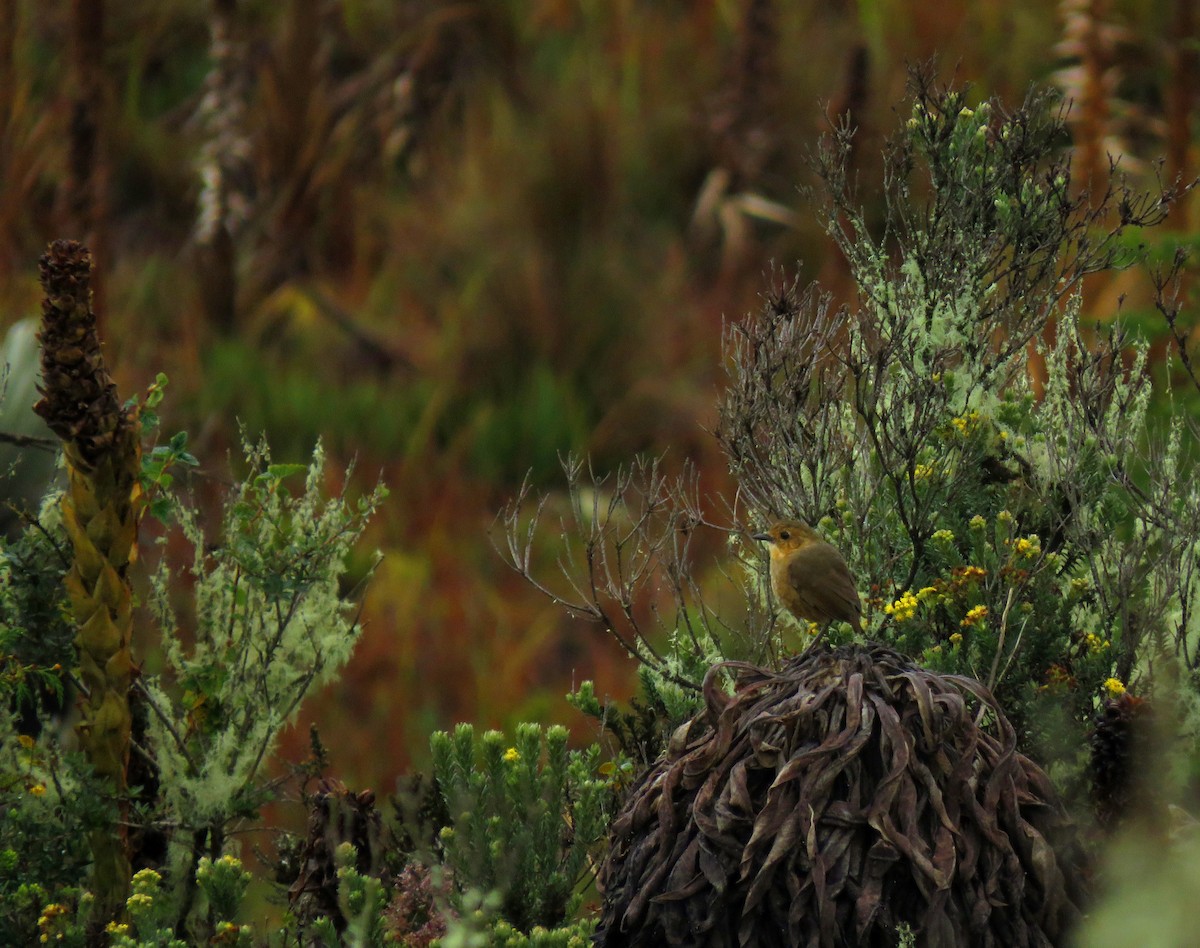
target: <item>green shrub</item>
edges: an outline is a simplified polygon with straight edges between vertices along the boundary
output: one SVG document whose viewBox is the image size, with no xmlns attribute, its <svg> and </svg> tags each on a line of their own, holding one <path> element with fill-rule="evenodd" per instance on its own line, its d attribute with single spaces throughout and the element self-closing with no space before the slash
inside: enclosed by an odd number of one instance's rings
<svg viewBox="0 0 1200 948">
<path fill-rule="evenodd" d="M 359 634 L 354 605 L 341 597 L 339 582 L 348 553 L 383 495 L 382 488 L 354 503 L 324 496 L 324 454 L 318 445 L 310 465 L 274 464 L 264 444 L 246 447 L 251 472 L 225 503 L 219 539 L 214 544 L 204 535 L 196 511 L 180 502 L 172 510 L 181 532 L 192 548 L 192 559 L 186 568 L 191 613 L 184 624 L 175 616 L 182 584 L 165 559 L 153 579 L 153 604 L 163 635 L 164 674 L 144 679 L 148 734 L 161 783 L 156 820 L 170 828 L 184 862 L 180 876 L 190 878 L 202 854 L 220 857 L 229 823 L 252 817 L 270 795 L 262 769 L 282 729 L 293 719 L 306 693 L 331 679 L 348 659 Z M 302 489 L 294 494 L 288 484 L 299 474 L 305 475 Z"/>
<path fill-rule="evenodd" d="M 445 863 L 460 893 L 470 890 L 500 893 L 500 914 L 522 932 L 531 933 L 536 926 L 553 928 L 572 916 L 581 903 L 580 889 L 589 868 L 589 859 L 606 830 L 612 792 L 609 782 L 599 776 L 600 750 L 594 745 L 584 751 L 568 752 L 566 728 L 521 724 L 511 745 L 500 731 L 487 731 L 477 739 L 473 725 L 459 724 L 453 733 L 435 732 L 431 740 L 436 778 L 449 810 L 452 823 L 440 833 Z"/>
<path fill-rule="evenodd" d="M 728 332 L 732 382 L 722 404 L 721 437 L 755 524 L 786 515 L 806 519 L 844 551 L 866 600 L 864 636 L 893 645 L 938 670 L 971 675 L 995 690 L 1007 712 L 1028 736 L 1057 715 L 1046 704 L 1062 703 L 1067 717 L 1085 721 L 1108 679 L 1147 681 L 1150 660 L 1164 653 L 1186 660 L 1187 645 L 1200 631 L 1196 618 L 1200 491 L 1186 472 L 1187 430 L 1178 415 L 1164 434 L 1149 430 L 1146 348 L 1113 324 L 1102 332 L 1085 329 L 1079 316 L 1082 278 L 1137 261 L 1126 232 L 1163 221 L 1173 195 L 1140 196 L 1115 177 L 1108 191 L 1089 196 L 1072 183 L 1061 107 L 1040 92 L 1009 113 L 996 101 L 969 108 L 966 91 L 937 88 L 917 74 L 911 116 L 887 151 L 886 218 L 874 227 L 859 207 L 847 176 L 848 134 L 836 136 L 822 153 L 827 226 L 845 256 L 860 293 L 857 305 L 837 311 L 817 287 L 778 286 L 762 310 Z"/>
<path fill-rule="evenodd" d="M 647 696 L 664 698 L 663 682 L 696 696 L 702 667 L 719 658 L 764 661 L 815 630 L 780 614 L 770 593 L 761 549 L 746 538 L 779 518 L 804 519 L 844 552 L 864 599 L 864 628 L 830 630 L 833 643 L 866 638 L 891 645 L 936 670 L 972 675 L 993 690 L 1025 739 L 1038 739 L 1042 756 L 1077 756 L 1079 731 L 1105 688 L 1148 687 L 1150 663 L 1163 654 L 1191 681 L 1200 619 L 1200 488 L 1189 474 L 1194 433 L 1177 413 L 1164 430 L 1151 430 L 1147 348 L 1114 324 L 1099 332 L 1082 325 L 1079 294 L 1084 276 L 1136 263 L 1135 232 L 1163 221 L 1176 193 L 1138 195 L 1115 173 L 1108 189 L 1089 196 L 1072 183 L 1063 108 L 1050 94 L 1034 92 L 1014 111 L 993 100 L 971 108 L 967 91 L 941 88 L 917 70 L 910 116 L 886 149 L 882 220 L 862 210 L 851 174 L 851 131 L 839 128 L 820 152 L 824 223 L 846 259 L 858 296 L 840 309 L 820 287 L 777 281 L 760 311 L 728 327 L 725 338 L 729 383 L 721 399 L 717 433 L 739 486 L 730 524 L 713 524 L 690 471 L 673 483 L 652 463 L 589 479 L 579 461 L 567 465 L 570 502 L 561 519 L 563 586 L 546 583 L 531 556 L 540 510 L 530 519 L 525 492 L 503 513 L 507 559 L 553 601 L 613 634 L 648 670 Z M 750 605 L 744 620 L 722 619 L 697 562 L 698 534 L 724 529 L 743 568 L 727 571 Z M 1070 741 L 1051 748 L 1058 723 L 1069 724 Z"/>
</svg>

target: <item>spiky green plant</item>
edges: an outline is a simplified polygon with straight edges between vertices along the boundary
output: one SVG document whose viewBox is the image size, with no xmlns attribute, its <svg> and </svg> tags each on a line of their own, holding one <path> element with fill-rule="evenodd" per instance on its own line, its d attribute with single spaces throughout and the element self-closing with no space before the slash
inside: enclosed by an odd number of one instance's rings
<svg viewBox="0 0 1200 948">
<path fill-rule="evenodd" d="M 536 724 L 519 725 L 512 745 L 499 731 L 487 731 L 477 739 L 472 725 L 460 723 L 453 733 L 435 732 L 431 740 L 435 775 L 449 811 L 450 824 L 440 832 L 445 862 L 459 891 L 500 892 L 502 915 L 525 933 L 540 925 L 552 927 L 569 918 L 579 903 L 577 888 L 584 879 L 589 860 L 603 834 L 611 792 L 609 781 L 599 775 L 599 747 L 569 753 L 566 728 L 553 726 L 544 731 Z"/>
</svg>

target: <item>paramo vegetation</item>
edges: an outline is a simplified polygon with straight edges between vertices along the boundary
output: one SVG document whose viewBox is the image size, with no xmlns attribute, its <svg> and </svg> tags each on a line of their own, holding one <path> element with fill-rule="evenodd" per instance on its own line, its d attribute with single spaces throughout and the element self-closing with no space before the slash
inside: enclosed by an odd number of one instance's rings
<svg viewBox="0 0 1200 948">
<path fill-rule="evenodd" d="M 13 316 L 41 315 L 9 336 L 5 443 L 16 455 L 0 585 L 0 943 L 19 945 L 921 945 L 1174 944 L 1188 930 L 1200 756 L 1200 491 L 1195 478 L 1200 387 L 1190 309 L 1188 103 L 1142 95 L 1146 72 L 1104 26 L 1098 5 L 1063 4 L 1053 92 L 993 68 L 972 88 L 932 64 L 912 68 L 884 105 L 869 100 L 873 68 L 886 75 L 887 39 L 935 42 L 934 28 L 899 2 L 808 12 L 761 0 L 670 13 L 648 4 L 478 3 L 220 3 L 204 9 L 169 3 L 125 33 L 127 11 L 82 4 L 56 15 L 0 5 L 3 301 Z M 861 597 L 861 623 L 799 623 L 775 600 L 757 533 L 783 519 L 802 519 L 842 552 Z M 1034 28 L 1043 6 L 976 4 L 966 68 L 1011 24 Z M 787 44 L 816 34 L 839 63 L 837 89 L 799 89 Z M 1190 76 L 1188 5 L 1163 4 L 1148 27 L 1176 30 L 1172 89 Z M 823 92 L 829 126 L 806 162 L 800 124 Z M 817 281 L 765 262 L 826 253 Z M 689 374 L 718 382 L 712 399 L 670 381 Z M 567 669 L 566 699 L 538 687 Z M 679 148 L 700 115 L 702 148 Z M 56 37 L 71 67 L 52 79 Z"/>
</svg>

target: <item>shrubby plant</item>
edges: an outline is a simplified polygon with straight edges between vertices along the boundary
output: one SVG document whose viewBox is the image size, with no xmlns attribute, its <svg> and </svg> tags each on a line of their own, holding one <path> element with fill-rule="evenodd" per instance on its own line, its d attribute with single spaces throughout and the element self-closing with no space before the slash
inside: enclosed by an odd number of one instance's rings
<svg viewBox="0 0 1200 948">
<path fill-rule="evenodd" d="M 1034 92 L 1013 112 L 990 100 L 971 107 L 968 91 L 939 88 L 920 70 L 913 75 L 911 115 L 886 150 L 882 208 L 864 211 L 849 175 L 851 129 L 836 128 L 818 156 L 826 226 L 847 261 L 858 294 L 840 307 L 818 286 L 777 278 L 760 311 L 728 327 L 725 338 L 729 377 L 717 432 L 739 486 L 724 528 L 745 571 L 729 570 L 751 601 L 745 623 L 722 622 L 704 602 L 689 546 L 696 532 L 714 528 L 690 486 L 651 477 L 583 480 L 578 463 L 568 466 L 569 506 L 562 519 L 564 588 L 543 580 L 530 552 L 546 503 L 531 515 L 524 494 L 504 513 L 508 559 L 554 600 L 618 636 L 656 683 L 672 682 L 695 693 L 695 669 L 720 658 L 759 660 L 816 629 L 795 627 L 772 606 L 762 553 L 746 536 L 779 518 L 803 518 L 845 553 L 864 598 L 864 627 L 831 629 L 830 641 L 875 640 L 894 646 L 934 669 L 969 674 L 995 690 L 1006 712 L 1026 737 L 1050 719 L 1084 721 L 1100 695 L 1144 679 L 1153 656 L 1170 654 L 1190 676 L 1197 619 L 1200 492 L 1185 472 L 1194 431 L 1177 417 L 1164 432 L 1151 431 L 1146 348 L 1113 322 L 1100 331 L 1082 325 L 1079 294 L 1084 276 L 1128 266 L 1140 259 L 1135 234 L 1164 220 L 1177 191 L 1137 194 L 1114 167 L 1103 192 L 1083 193 L 1071 179 L 1063 107 L 1050 93 Z M 672 613 L 647 609 L 664 598 L 678 605 Z M 660 632 L 638 621 L 647 612 L 662 620 Z"/>
<path fill-rule="evenodd" d="M 310 466 L 273 464 L 264 443 L 246 447 L 251 473 L 225 505 L 220 538 L 214 544 L 203 534 L 196 511 L 177 495 L 161 493 L 163 471 L 154 471 L 162 513 L 174 521 L 194 552 L 183 584 L 164 557 L 153 579 L 151 603 L 164 633 L 161 674 L 144 674 L 137 682 L 134 706 L 140 709 L 135 744 L 140 777 L 130 814 L 133 836 L 143 848 L 149 835 L 167 842 L 168 862 L 155 894 L 156 911 L 171 915 L 160 927 L 174 931 L 196 906 L 198 870 L 220 861 L 239 822 L 252 818 L 273 794 L 273 783 L 262 773 L 279 732 L 293 717 L 308 690 L 333 676 L 349 657 L 358 633 L 353 603 L 342 598 L 339 586 L 346 556 L 384 493 L 379 489 L 353 504 L 324 496 L 324 458 L 319 446 Z M 97 780 L 36 698 L 61 695 L 64 666 L 70 667 L 71 628 L 62 618 L 62 576 L 70 555 L 52 508 L 5 552 L 5 582 L 0 588 L 0 628 L 6 659 L 4 735 L 0 742 L 0 893 L 6 896 L 0 927 L 17 944 L 56 893 L 81 885 L 90 859 L 85 831 L 105 832 L 115 819 L 116 797 Z M 11 718 L 10 700 L 26 712 L 23 726 Z M 203 908 L 201 926 L 212 930 L 211 910 Z M 293 494 L 290 483 L 304 473 L 303 489 Z M 188 615 L 180 617 L 186 589 Z M 31 659 L 56 662 L 49 669 Z M 21 858 L 4 861 L 10 850 Z"/>
<path fill-rule="evenodd" d="M 249 945 L 254 934 L 237 920 L 250 878 L 230 852 L 236 834 L 278 788 L 263 772 L 279 735 L 310 690 L 334 677 L 350 656 L 359 631 L 354 605 L 341 594 L 346 559 L 384 495 L 381 486 L 354 503 L 325 493 L 324 453 L 319 444 L 309 465 L 274 463 L 264 441 L 244 444 L 248 474 L 221 506 L 218 528 L 210 533 L 174 483 L 178 467 L 195 467 L 184 433 L 142 450 L 141 439 L 155 428 L 166 379 L 160 376 L 142 401 L 119 406 L 101 356 L 88 287 L 91 256 L 80 244 L 58 241 L 43 260 L 47 397 L 40 409 L 67 444 L 69 492 L 54 498 L 21 538 L 7 544 L 0 582 L 0 637 L 4 704 L 0 704 L 0 936 L 16 944 L 36 936 L 47 942 L 142 948 L 200 943 Z M 272 936 L 288 943 L 358 944 L 464 942 L 541 945 L 578 944 L 592 924 L 566 922 L 579 903 L 590 857 L 605 828 L 613 781 L 600 773 L 599 749 L 568 753 L 566 729 L 523 725 L 507 752 L 492 731 L 480 741 L 487 767 L 475 773 L 473 733 L 464 724 L 442 761 L 445 798 L 479 811 L 459 810 L 439 841 L 446 866 L 420 867 L 409 853 L 388 851 L 364 863 L 349 842 L 337 848 L 318 912 L 293 917 Z M 148 513 L 167 528 L 147 603 L 160 635 L 147 655 L 134 655 L 130 566 L 136 562 L 139 521 Z M 65 681 L 82 693 L 81 753 L 48 715 L 61 709 Z M 373 794 L 344 792 L 370 810 Z M 77 353 L 70 344 L 81 332 L 87 343 Z M 396 875 L 397 858 L 408 855 L 408 868 Z M 178 566 L 179 541 L 191 552 Z M 471 915 L 458 925 L 455 907 Z"/>
<path fill-rule="evenodd" d="M 431 741 L 435 775 L 450 814 L 450 824 L 441 831 L 443 862 L 458 891 L 498 892 L 500 915 L 526 935 L 537 927 L 554 928 L 572 917 L 578 908 L 591 866 L 590 859 L 604 835 L 614 798 L 610 780 L 600 775 L 600 748 L 594 745 L 583 751 L 567 751 L 568 731 L 560 726 L 519 725 L 511 745 L 500 731 L 488 731 L 477 738 L 473 725 L 459 724 L 452 733 L 436 731 Z"/>
<path fill-rule="evenodd" d="M 86 832 L 103 830 L 114 820 L 115 802 L 90 773 L 78 751 L 65 751 L 52 734 L 35 737 L 20 731 L 7 708 L 0 706 L 0 791 L 0 944 L 20 944 L 27 941 L 45 904 L 74 901 L 91 861 Z"/>
<path fill-rule="evenodd" d="M 15 944 L 25 940 L 34 921 L 66 926 L 70 910 L 34 913 L 35 903 L 70 897 L 90 863 L 87 941 L 97 944 L 124 907 L 150 944 L 182 935 L 193 924 L 198 937 L 214 936 L 213 904 L 193 916 L 198 882 L 202 891 L 221 873 L 201 859 L 220 860 L 237 821 L 253 817 L 272 790 L 259 771 L 310 687 L 329 679 L 349 657 L 358 631 L 353 604 L 342 599 L 338 585 L 351 547 L 384 494 L 380 487 L 356 503 L 324 496 L 324 456 L 318 445 L 311 465 L 273 465 L 264 442 L 246 449 L 251 472 L 224 507 L 220 537 L 205 537 L 194 509 L 173 492 L 173 466 L 195 464 L 181 434 L 143 454 L 141 438 L 154 428 L 166 378 L 160 376 L 144 400 L 120 404 L 104 363 L 90 293 L 91 255 L 81 244 L 57 240 L 41 259 L 43 398 L 35 408 L 63 441 L 68 485 L 17 540 L 6 543 L 0 583 L 0 719 L 0 891 L 12 897 L 0 919 Z M 145 512 L 175 522 L 194 553 L 183 584 L 165 558 L 151 585 L 164 668 L 156 673 L 134 657 L 132 565 L 138 560 L 139 521 Z M 63 710 L 66 681 L 80 697 L 73 740 L 50 717 Z M 138 878 L 155 890 L 129 892 L 131 868 L 149 863 L 164 872 Z M 193 594 L 186 622 L 174 619 L 185 588 Z M 153 915 L 139 915 L 129 898 L 153 904 Z M 293 496 L 290 480 L 304 472 L 303 490 Z"/>
<path fill-rule="evenodd" d="M 1126 266 L 1138 259 L 1125 232 L 1162 222 L 1174 194 L 1136 195 L 1114 171 L 1107 192 L 1083 194 L 1071 182 L 1061 109 L 1049 95 L 1035 92 L 1013 113 L 990 101 L 970 109 L 965 91 L 940 90 L 918 75 L 911 118 L 887 155 L 884 220 L 873 227 L 857 204 L 844 170 L 850 135 L 842 130 L 822 153 L 820 170 L 828 192 L 827 221 L 859 287 L 856 303 L 837 310 L 817 287 L 779 286 L 759 314 L 729 329 L 732 381 L 722 405 L 721 439 L 755 516 L 799 516 L 818 526 L 847 556 L 867 602 L 866 629 L 842 631 L 894 644 L 936 669 L 970 674 L 995 690 L 1009 713 L 1026 731 L 1035 725 L 1030 703 L 1047 694 L 1068 696 L 1076 720 L 1091 708 L 1107 680 L 1114 689 L 1145 673 L 1154 654 L 1183 654 L 1194 634 L 1200 493 L 1184 473 L 1186 426 L 1177 417 L 1161 438 L 1147 424 L 1151 388 L 1144 347 L 1113 323 L 1104 331 L 1085 330 L 1079 315 L 1081 280 L 1090 273 Z"/>
<path fill-rule="evenodd" d="M 638 664 L 640 695 L 628 710 L 597 697 L 593 683 L 585 682 L 568 699 L 577 709 L 597 720 L 625 756 L 644 767 L 655 759 L 675 726 L 703 709 L 700 687 L 709 666 L 725 659 L 765 660 L 772 645 L 768 637 L 769 615 L 759 597 L 745 598 L 744 581 L 757 581 L 755 572 L 747 577 L 741 565 L 717 577 L 746 611 L 736 622 L 713 605 L 711 584 L 707 596 L 695 566 L 701 533 L 724 530 L 705 514 L 697 471 L 687 463 L 678 477 L 668 475 L 659 461 L 641 459 L 609 473 L 598 473 L 578 457 L 569 456 L 562 461 L 568 490 L 563 504 L 546 497 L 533 504 L 528 482 L 501 513 L 497 550 L 508 564 L 569 615 L 594 623 L 612 636 Z M 538 561 L 539 533 L 553 519 L 562 546 L 556 564 L 561 582 L 543 577 L 548 565 Z"/>
<path fill-rule="evenodd" d="M 338 588 L 346 557 L 382 497 L 381 488 L 354 503 L 324 496 L 324 455 L 319 445 L 309 466 L 274 464 L 264 443 L 245 446 L 251 472 L 224 506 L 220 535 L 211 541 L 203 534 L 196 511 L 177 501 L 171 511 L 193 553 L 181 578 L 165 558 L 153 579 L 152 605 L 163 634 L 164 675 L 144 679 L 140 688 L 148 709 L 147 730 L 161 785 L 161 810 L 156 819 L 171 829 L 182 874 L 190 876 L 202 855 L 221 856 L 230 822 L 251 817 L 271 793 L 261 771 L 282 728 L 292 719 L 309 690 L 331 679 L 348 659 L 358 635 L 353 603 L 343 599 Z M 176 617 L 181 586 L 191 589 L 188 621 Z M 303 488 L 294 494 L 288 484 L 304 473 Z"/>
</svg>

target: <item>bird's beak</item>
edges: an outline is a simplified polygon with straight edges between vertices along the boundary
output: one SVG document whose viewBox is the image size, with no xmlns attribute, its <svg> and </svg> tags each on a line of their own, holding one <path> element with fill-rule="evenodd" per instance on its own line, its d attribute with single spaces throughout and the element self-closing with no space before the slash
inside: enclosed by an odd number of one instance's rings
<svg viewBox="0 0 1200 948">
<path fill-rule="evenodd" d="M 755 540 L 769 542 L 774 542 L 774 538 L 768 533 L 757 533 L 750 536 Z"/>
</svg>

